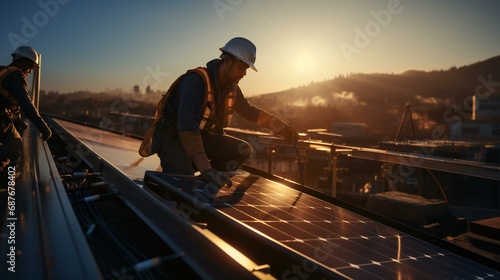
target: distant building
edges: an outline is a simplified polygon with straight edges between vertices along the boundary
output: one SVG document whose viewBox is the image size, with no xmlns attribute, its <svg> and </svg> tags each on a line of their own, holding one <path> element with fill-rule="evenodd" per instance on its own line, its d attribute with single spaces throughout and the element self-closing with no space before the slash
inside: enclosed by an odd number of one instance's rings
<svg viewBox="0 0 500 280">
<path fill-rule="evenodd" d="M 500 94 L 496 95 L 492 95 L 485 98 L 479 98 L 474 95 L 472 100 L 473 104 L 472 119 L 474 121 L 493 121 L 500 122 Z"/>
<path fill-rule="evenodd" d="M 141 93 L 140 88 L 140 86 L 138 85 L 134 85 L 133 88 L 133 93 L 135 94 L 139 94 Z"/>
<path fill-rule="evenodd" d="M 450 139 L 457 140 L 473 140 L 496 141 L 500 141 L 500 94 L 496 93 L 485 98 L 480 98 L 477 96 L 473 96 L 472 101 L 472 116 L 471 120 L 462 120 L 459 125 L 451 126 L 450 131 Z"/>
<path fill-rule="evenodd" d="M 500 141 L 500 123 L 494 123 L 490 121 L 463 121 L 456 129 L 450 128 L 450 138 L 456 140 L 496 140 Z"/>
</svg>

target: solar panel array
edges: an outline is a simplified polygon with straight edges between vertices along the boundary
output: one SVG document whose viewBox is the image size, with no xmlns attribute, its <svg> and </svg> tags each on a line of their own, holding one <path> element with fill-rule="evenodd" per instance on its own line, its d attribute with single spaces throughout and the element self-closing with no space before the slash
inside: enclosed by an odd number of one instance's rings
<svg viewBox="0 0 500 280">
<path fill-rule="evenodd" d="M 211 198 L 210 205 L 219 211 L 259 231 L 282 244 L 297 251 L 339 274 L 348 278 L 361 279 L 492 279 L 500 277 L 499 272 L 370 219 L 273 181 L 245 172 L 240 172 L 232 178 L 234 184 L 232 188 L 223 187 L 216 193 L 210 194 Z M 207 193 L 207 187 L 194 179 L 167 175 L 160 177 L 166 185 L 172 186 L 192 195 L 193 191 Z"/>
</svg>

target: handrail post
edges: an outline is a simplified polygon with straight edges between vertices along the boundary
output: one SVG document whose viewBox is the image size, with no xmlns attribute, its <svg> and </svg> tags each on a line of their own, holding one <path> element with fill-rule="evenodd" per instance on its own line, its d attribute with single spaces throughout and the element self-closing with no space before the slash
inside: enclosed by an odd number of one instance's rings
<svg viewBox="0 0 500 280">
<path fill-rule="evenodd" d="M 337 179 L 337 166 L 336 168 L 337 162 L 337 155 L 336 150 L 334 145 L 333 143 L 330 151 L 330 155 L 329 166 L 332 176 L 331 189 L 331 195 L 332 197 L 336 197 L 337 187 L 336 183 Z"/>
<path fill-rule="evenodd" d="M 38 67 L 33 68 L 32 85 L 31 98 L 33 102 L 33 103 L 37 109 L 39 108 L 40 94 L 40 85 L 41 65 L 41 54 L 38 54 Z"/>
</svg>

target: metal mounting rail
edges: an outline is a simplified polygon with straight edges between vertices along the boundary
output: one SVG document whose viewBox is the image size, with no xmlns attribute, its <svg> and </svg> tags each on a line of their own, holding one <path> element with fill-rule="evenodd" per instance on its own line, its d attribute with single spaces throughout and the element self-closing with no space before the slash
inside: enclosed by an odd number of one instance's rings
<svg viewBox="0 0 500 280">
<path fill-rule="evenodd" d="M 66 195 L 50 152 L 46 143 L 41 141 L 39 134 L 30 121 L 29 127 L 25 132 L 23 151 L 23 155 L 15 171 L 21 173 L 16 181 L 14 198 L 15 204 L 14 215 L 9 215 L 1 222 L 15 225 L 14 231 L 6 234 L 13 237 L 14 242 L 8 242 L 6 237 L 2 241 L 2 246 L 0 268 L 0 279 L 100 279 L 100 273 Z M 9 263 L 3 258 L 7 257 L 9 261 L 13 260 L 15 262 Z M 7 227 L 3 224 L 2 230 Z M 13 271 L 8 269 L 14 267 Z"/>
<path fill-rule="evenodd" d="M 350 155 L 356 158 L 366 159 L 409 166 L 453 173 L 458 174 L 494 180 L 500 180 L 500 167 L 490 166 L 480 162 L 452 159 L 434 156 L 427 156 L 416 153 L 415 154 L 374 149 L 363 148 L 358 150 L 353 150 Z"/>
<path fill-rule="evenodd" d="M 454 159 L 438 156 L 426 155 L 422 152 L 417 151 L 413 153 L 362 147 L 336 144 L 329 142 L 325 142 L 314 140 L 300 140 L 297 145 L 300 147 L 322 147 L 326 149 L 330 149 L 330 153 L 344 153 L 354 158 L 397 164 L 439 171 L 494 180 L 500 180 L 500 166 L 494 166 L 486 163 L 474 161 Z M 270 143 L 282 143 L 282 140 L 268 135 L 261 135 L 259 139 L 264 139 Z"/>
<path fill-rule="evenodd" d="M 378 149 L 351 146 L 315 141 L 306 140 L 299 143 L 302 145 L 314 145 L 332 149 L 332 153 L 334 150 L 345 152 L 351 157 L 363 159 L 397 164 L 446 172 L 495 180 L 500 180 L 500 167 L 489 165 L 486 163 L 467 160 L 450 159 L 445 157 L 426 155 L 421 152 L 417 152 L 413 153 L 393 151 Z"/>
</svg>

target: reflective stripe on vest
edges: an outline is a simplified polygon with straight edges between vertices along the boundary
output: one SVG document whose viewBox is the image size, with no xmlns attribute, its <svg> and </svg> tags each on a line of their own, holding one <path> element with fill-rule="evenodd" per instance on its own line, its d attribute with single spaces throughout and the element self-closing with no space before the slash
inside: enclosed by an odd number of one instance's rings
<svg viewBox="0 0 500 280">
<path fill-rule="evenodd" d="M 202 67 L 199 67 L 193 70 L 198 70 L 197 72 L 202 76 L 205 83 L 206 89 L 205 99 L 202 119 L 200 123 L 199 130 L 209 130 L 214 128 L 215 123 L 210 127 L 206 127 L 209 120 L 213 121 L 216 117 L 215 107 L 214 100 L 214 96 L 211 85 L 209 76 L 206 68 Z M 233 110 L 233 106 L 235 102 L 236 98 L 236 86 L 234 90 L 229 93 L 226 99 L 226 103 L 224 105 L 224 119 L 223 126 L 225 127 L 229 125 L 231 121 L 234 114 Z M 212 107 L 213 105 L 213 111 Z"/>
<path fill-rule="evenodd" d="M 225 109 L 226 113 L 224 123 L 224 127 L 228 126 L 230 123 L 234 114 L 233 107 L 234 104 L 236 99 L 236 88 L 228 94 L 228 96 Z"/>
<path fill-rule="evenodd" d="M 214 102 L 214 98 L 212 89 L 208 73 L 206 68 L 198 67 L 200 68 L 195 68 L 199 71 L 197 71 L 202 77 L 205 83 L 206 90 L 204 106 L 205 107 L 201 122 L 200 123 L 199 129 L 202 130 L 204 129 L 207 123 L 207 120 L 211 119 L 210 118 L 211 110 L 209 104 Z"/>
</svg>

